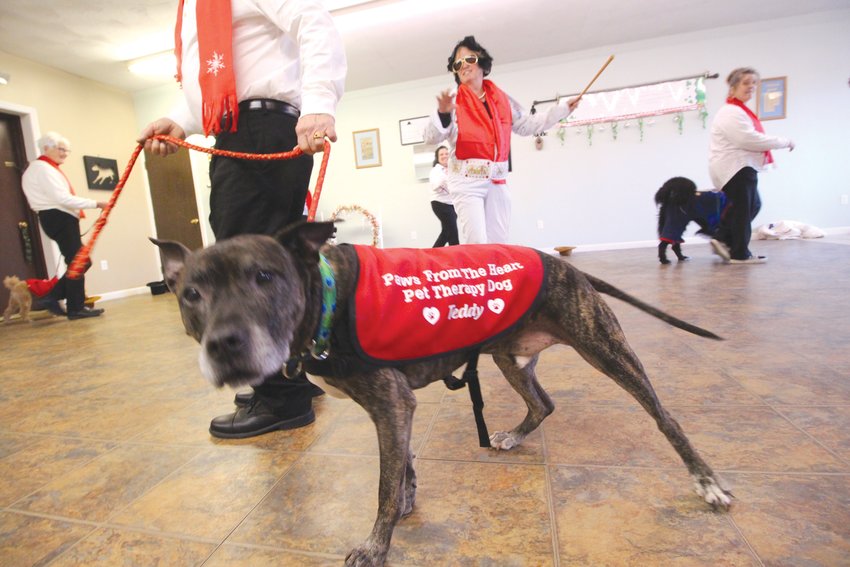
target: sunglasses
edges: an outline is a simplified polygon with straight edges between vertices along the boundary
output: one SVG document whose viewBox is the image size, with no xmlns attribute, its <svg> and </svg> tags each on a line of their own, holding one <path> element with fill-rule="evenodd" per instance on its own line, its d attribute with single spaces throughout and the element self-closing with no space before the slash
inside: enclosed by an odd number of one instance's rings
<svg viewBox="0 0 850 567">
<path fill-rule="evenodd" d="M 479 62 L 479 58 L 477 54 L 472 54 L 456 60 L 454 62 L 452 65 L 453 71 L 456 73 L 462 69 L 464 63 L 471 66 Z"/>
</svg>

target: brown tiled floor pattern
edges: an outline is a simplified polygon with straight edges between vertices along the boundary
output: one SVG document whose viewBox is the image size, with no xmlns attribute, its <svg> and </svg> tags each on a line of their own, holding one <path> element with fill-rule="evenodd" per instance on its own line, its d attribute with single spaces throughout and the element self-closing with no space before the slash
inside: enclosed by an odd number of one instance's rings
<svg viewBox="0 0 850 567">
<path fill-rule="evenodd" d="M 519 449 L 500 453 L 479 449 L 467 394 L 434 385 L 420 392 L 414 432 L 419 488 L 416 509 L 396 530 L 388 563 L 393 566 L 688 565 L 850 566 L 850 237 L 753 244 L 771 258 L 764 266 L 725 266 L 710 255 L 708 246 L 686 245 L 691 262 L 660 267 L 650 249 L 575 254 L 569 261 L 650 302 L 728 338 L 721 344 L 688 335 L 614 300 L 610 301 L 663 401 L 738 499 L 730 513 L 714 513 L 693 494 L 686 470 L 647 415 L 626 394 L 563 346 L 543 354 L 538 374 L 558 406 L 555 413 Z M 206 431 L 210 418 L 232 411 L 232 391 L 213 391 L 198 374 L 195 343 L 183 334 L 173 297 L 140 296 L 104 303 L 107 313 L 99 320 L 68 321 L 41 314 L 31 326 L 16 320 L 0 329 L 3 358 L 0 383 L 0 561 L 3 566 L 211 566 L 340 565 L 346 552 L 369 534 L 376 505 L 378 461 L 374 431 L 364 412 L 352 403 L 325 396 L 316 400 L 317 422 L 305 428 L 241 441 L 215 441 Z M 486 359 L 481 371 L 489 429 L 510 428 L 525 414 L 520 401 Z"/>
</svg>

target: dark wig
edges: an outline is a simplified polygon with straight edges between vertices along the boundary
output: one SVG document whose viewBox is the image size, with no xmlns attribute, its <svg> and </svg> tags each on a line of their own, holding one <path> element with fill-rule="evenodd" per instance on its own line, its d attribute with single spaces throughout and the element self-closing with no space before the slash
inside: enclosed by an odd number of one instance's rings
<svg viewBox="0 0 850 567">
<path fill-rule="evenodd" d="M 451 55 L 448 60 L 447 68 L 449 72 L 453 73 L 455 81 L 460 84 L 458 74 L 453 72 L 453 66 L 458 51 L 461 47 L 465 47 L 478 55 L 478 65 L 482 70 L 485 77 L 489 75 L 492 68 L 493 60 L 487 50 L 476 41 L 474 37 L 470 35 L 465 37 L 456 44 Z"/>
</svg>

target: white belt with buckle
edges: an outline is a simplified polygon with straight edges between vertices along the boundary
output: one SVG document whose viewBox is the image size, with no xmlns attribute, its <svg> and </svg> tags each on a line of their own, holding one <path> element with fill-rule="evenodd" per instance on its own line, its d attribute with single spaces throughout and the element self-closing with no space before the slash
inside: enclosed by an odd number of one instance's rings
<svg viewBox="0 0 850 567">
<path fill-rule="evenodd" d="M 449 163 L 449 173 L 463 177 L 483 179 L 503 180 L 507 177 L 508 169 L 508 161 L 494 162 L 490 160 L 480 159 L 469 159 L 465 160 L 454 160 Z"/>
</svg>

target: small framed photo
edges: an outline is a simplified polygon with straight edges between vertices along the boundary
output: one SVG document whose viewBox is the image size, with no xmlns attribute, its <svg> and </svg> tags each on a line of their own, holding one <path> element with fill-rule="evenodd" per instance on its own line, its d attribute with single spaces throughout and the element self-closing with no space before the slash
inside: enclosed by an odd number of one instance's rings
<svg viewBox="0 0 850 567">
<path fill-rule="evenodd" d="M 377 167 L 382 165 L 381 159 L 379 129 L 371 129 L 369 130 L 355 131 L 353 134 L 356 168 L 362 168 Z"/>
<path fill-rule="evenodd" d="M 429 116 L 423 116 L 399 120 L 400 141 L 402 146 L 406 145 L 423 144 L 425 140 L 425 130 L 429 120 Z"/>
<path fill-rule="evenodd" d="M 83 156 L 85 170 L 88 188 L 94 190 L 106 190 L 110 191 L 114 190 L 118 182 L 118 165 L 116 159 L 103 158 L 91 156 Z"/>
<path fill-rule="evenodd" d="M 784 119 L 786 116 L 786 100 L 787 96 L 786 81 L 786 77 L 776 77 L 774 78 L 765 78 L 760 80 L 758 88 L 757 113 L 760 120 L 767 120 Z"/>
</svg>

